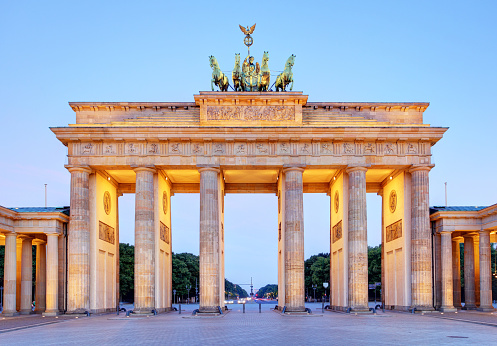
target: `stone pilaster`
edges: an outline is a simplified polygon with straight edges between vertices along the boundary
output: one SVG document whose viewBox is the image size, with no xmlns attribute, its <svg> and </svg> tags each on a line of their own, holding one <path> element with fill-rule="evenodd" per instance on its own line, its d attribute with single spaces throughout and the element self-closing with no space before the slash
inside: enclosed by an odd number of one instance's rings
<svg viewBox="0 0 497 346">
<path fill-rule="evenodd" d="M 492 283 L 491 260 L 491 251 L 490 234 L 490 230 L 483 230 L 479 232 L 479 248 L 480 288 L 480 305 L 478 308 L 479 311 L 494 311 L 492 303 Z"/>
<path fill-rule="evenodd" d="M 480 261 L 479 248 L 480 250 L 479 241 L 479 236 L 475 235 L 473 239 L 474 241 L 473 249 L 474 253 L 474 284 L 475 300 L 475 304 L 478 308 L 480 305 Z"/>
<path fill-rule="evenodd" d="M 416 166 L 410 169 L 411 178 L 411 306 L 419 310 L 433 310 L 432 265 L 432 247 L 429 211 L 429 172 L 432 168 L 428 166 Z"/>
<path fill-rule="evenodd" d="M 441 243 L 441 233 L 436 233 L 433 240 L 434 254 L 434 259 L 435 281 L 435 298 L 434 305 L 437 310 L 442 306 L 442 266 Z"/>
<path fill-rule="evenodd" d="M 68 313 L 82 313 L 89 311 L 90 297 L 90 269 L 89 263 L 90 241 L 90 219 L 89 196 L 89 176 L 92 170 L 82 167 L 73 167 L 68 169 L 71 174 L 71 185 L 70 218 L 68 234 L 68 247 L 67 251 L 68 259 L 68 284 L 67 309 Z"/>
<path fill-rule="evenodd" d="M 475 283 L 474 260 L 474 243 L 473 236 L 464 236 L 464 267 L 465 301 L 465 305 L 462 309 L 468 310 L 472 310 L 476 309 L 475 298 Z"/>
<path fill-rule="evenodd" d="M 199 311 L 202 313 L 215 313 L 219 312 L 220 301 L 219 284 L 220 267 L 219 256 L 219 191 L 219 178 L 220 170 L 216 168 L 199 168 L 200 176 L 200 269 L 200 300 Z"/>
<path fill-rule="evenodd" d="M 440 311 L 448 312 L 452 312 L 456 311 L 453 305 L 453 296 L 452 257 L 452 245 L 451 232 L 441 232 L 441 253 L 442 289 L 442 306 L 440 307 Z"/>
<path fill-rule="evenodd" d="M 385 227 L 384 216 L 384 203 L 383 198 L 385 198 L 383 189 L 382 191 L 381 189 L 381 193 L 377 193 L 382 197 L 381 207 L 382 205 L 381 216 L 381 270 L 381 304 L 384 308 L 385 304 L 385 289 L 386 285 L 385 274 L 386 265 L 385 258 L 385 246 L 384 231 Z"/>
<path fill-rule="evenodd" d="M 285 210 L 284 214 L 285 232 L 284 240 L 285 244 L 285 303 L 287 312 L 301 312 L 305 311 L 304 250 L 304 226 L 303 203 L 303 168 L 295 167 L 291 167 L 283 170 L 285 177 Z"/>
<path fill-rule="evenodd" d="M 32 314 L 32 283 L 32 238 L 26 238 L 22 240 L 22 249 L 21 272 L 21 309 L 20 314 Z"/>
<path fill-rule="evenodd" d="M 142 167 L 134 169 L 136 176 L 135 203 L 135 270 L 134 275 L 135 279 L 134 284 L 134 313 L 151 313 L 155 308 L 155 246 L 154 213 L 154 179 L 155 169 L 149 168 Z"/>
<path fill-rule="evenodd" d="M 348 228 L 348 242 L 349 260 L 348 264 L 349 278 L 349 285 L 348 304 L 352 311 L 369 311 L 368 302 L 368 267 L 367 244 L 367 219 L 366 196 L 366 174 L 367 168 L 363 167 L 353 167 L 347 169 L 349 180 Z"/>
<path fill-rule="evenodd" d="M 5 236 L 5 248 L 4 271 L 4 281 L 3 285 L 4 289 L 3 294 L 3 309 L 2 316 L 13 316 L 18 315 L 16 308 L 16 298 L 17 264 L 17 246 L 16 241 L 17 235 L 14 233 L 7 233 Z"/>
<path fill-rule="evenodd" d="M 454 307 L 459 309 L 462 308 L 461 299 L 461 284 L 460 261 L 460 246 L 459 241 L 453 240 L 452 251 L 452 255 L 453 277 L 453 299 Z"/>
<path fill-rule="evenodd" d="M 46 310 L 44 315 L 49 316 L 54 316 L 59 313 L 58 304 L 58 234 L 47 234 L 46 274 Z"/>
<path fill-rule="evenodd" d="M 37 244 L 36 261 L 36 275 L 35 298 L 35 311 L 39 313 L 43 313 L 46 308 L 46 244 Z"/>
</svg>

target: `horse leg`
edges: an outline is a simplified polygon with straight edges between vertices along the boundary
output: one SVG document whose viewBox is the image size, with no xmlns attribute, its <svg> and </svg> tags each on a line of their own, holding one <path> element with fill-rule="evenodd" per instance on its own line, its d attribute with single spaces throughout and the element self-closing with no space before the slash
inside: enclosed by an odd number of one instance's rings
<svg viewBox="0 0 497 346">
<path fill-rule="evenodd" d="M 213 79 L 211 79 L 211 88 L 213 92 L 214 90 L 214 88 L 213 83 L 216 81 Z"/>
<path fill-rule="evenodd" d="M 293 84 L 294 82 L 292 78 L 291 83 L 290 91 L 294 90 L 293 89 Z"/>
</svg>

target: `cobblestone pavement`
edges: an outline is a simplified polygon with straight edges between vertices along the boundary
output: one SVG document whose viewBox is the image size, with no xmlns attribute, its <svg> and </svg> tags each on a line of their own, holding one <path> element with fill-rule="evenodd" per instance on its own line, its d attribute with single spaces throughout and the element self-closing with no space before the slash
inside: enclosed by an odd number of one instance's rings
<svg viewBox="0 0 497 346">
<path fill-rule="evenodd" d="M 464 322 L 445 318 L 450 316 L 437 313 L 423 315 L 393 312 L 379 313 L 375 315 L 356 315 L 328 312 L 321 314 L 319 309 L 312 309 L 317 312 L 311 317 L 297 316 L 283 316 L 264 307 L 262 313 L 258 313 L 258 306 L 248 308 L 245 314 L 235 306 L 223 317 L 195 318 L 185 311 L 181 315 L 177 312 L 148 317 L 136 317 L 126 318 L 123 313 L 118 316 L 111 314 L 88 317 L 57 319 L 63 323 L 53 323 L 16 330 L 3 329 L 0 335 L 0 344 L 27 344 L 48 345 L 71 344 L 172 344 L 176 345 L 191 344 L 213 345 L 226 344 L 292 345 L 367 344 L 445 344 L 464 343 L 495 344 L 497 339 L 497 314 L 492 315 L 470 312 L 454 314 L 458 318 L 477 320 L 479 318 L 496 326 Z M 14 319 L 0 319 L 0 324 L 13 323 Z M 28 316 L 17 320 L 37 320 L 41 318 Z"/>
</svg>

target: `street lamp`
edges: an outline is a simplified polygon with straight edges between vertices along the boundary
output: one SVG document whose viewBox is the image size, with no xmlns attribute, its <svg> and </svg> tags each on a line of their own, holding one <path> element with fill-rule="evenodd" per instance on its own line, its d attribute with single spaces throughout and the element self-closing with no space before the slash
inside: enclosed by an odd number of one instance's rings
<svg viewBox="0 0 497 346">
<path fill-rule="evenodd" d="M 174 296 L 173 301 L 173 305 L 175 303 L 175 299 L 176 291 L 174 288 L 173 293 Z"/>
<path fill-rule="evenodd" d="M 314 291 L 314 301 L 316 301 L 315 293 L 316 291 L 317 285 L 316 284 L 312 284 L 312 287 Z"/>
<path fill-rule="evenodd" d="M 196 298 L 195 302 L 198 303 L 198 290 L 197 277 L 196 279 L 195 294 L 195 298 Z"/>
<path fill-rule="evenodd" d="M 324 282 L 323 284 L 324 290 L 324 300 L 326 303 L 326 289 L 327 289 L 329 285 L 328 282 Z"/>
<path fill-rule="evenodd" d="M 189 301 L 189 292 L 191 288 L 191 286 L 189 283 L 187 286 L 186 284 L 187 294 L 187 304 Z"/>
</svg>

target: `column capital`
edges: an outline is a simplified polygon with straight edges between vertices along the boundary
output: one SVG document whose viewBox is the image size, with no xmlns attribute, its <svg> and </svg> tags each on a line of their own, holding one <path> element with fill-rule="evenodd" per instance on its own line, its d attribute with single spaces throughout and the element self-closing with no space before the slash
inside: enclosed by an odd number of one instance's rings
<svg viewBox="0 0 497 346">
<path fill-rule="evenodd" d="M 428 171 L 428 172 L 436 165 L 432 164 L 427 164 L 429 165 L 424 164 L 420 164 L 418 165 L 412 165 L 408 170 L 409 174 L 410 173 L 417 171 Z"/>
<path fill-rule="evenodd" d="M 493 230 L 489 229 L 481 229 L 479 232 L 479 234 L 487 234 L 485 233 L 491 234 L 489 233 Z"/>
<path fill-rule="evenodd" d="M 51 236 L 55 236 L 59 237 L 61 235 L 57 233 L 45 233 L 45 234 L 47 237 Z"/>
<path fill-rule="evenodd" d="M 286 173 L 290 171 L 298 171 L 303 173 L 305 171 L 305 167 L 299 166 L 290 166 L 288 167 L 284 167 L 282 171 L 284 173 Z"/>
<path fill-rule="evenodd" d="M 222 172 L 221 171 L 219 166 L 197 166 L 197 169 L 199 173 L 205 172 L 208 171 L 212 171 L 218 173 Z"/>
<path fill-rule="evenodd" d="M 362 171 L 367 172 L 368 168 L 364 166 L 348 166 L 345 171 L 347 172 L 345 173 L 349 173 L 357 171 Z"/>
<path fill-rule="evenodd" d="M 157 173 L 157 171 L 154 167 L 148 166 L 142 166 L 140 167 L 132 167 L 132 168 L 135 173 L 143 171 L 149 171 L 147 172 Z"/>
<path fill-rule="evenodd" d="M 65 167 L 70 173 L 75 172 L 82 172 L 90 174 L 92 173 L 92 169 L 88 166 L 79 166 L 65 165 Z"/>
</svg>

